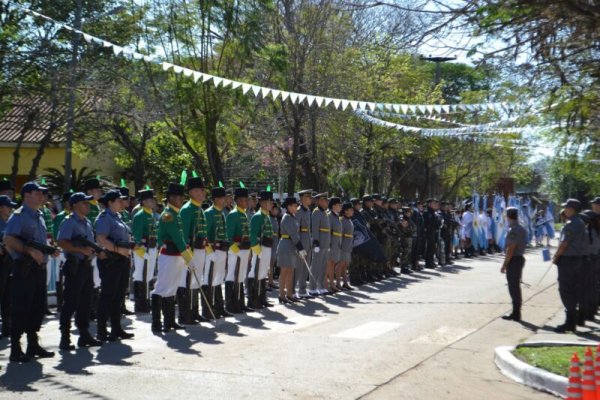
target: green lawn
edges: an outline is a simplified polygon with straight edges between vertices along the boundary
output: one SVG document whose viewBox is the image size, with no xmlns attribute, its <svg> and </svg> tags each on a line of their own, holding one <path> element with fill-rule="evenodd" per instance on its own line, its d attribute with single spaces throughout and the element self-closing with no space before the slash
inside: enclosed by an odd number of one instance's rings
<svg viewBox="0 0 600 400">
<path fill-rule="evenodd" d="M 519 359 L 529 364 L 546 370 L 556 374 L 568 377 L 571 358 L 574 352 L 577 352 L 581 362 L 583 364 L 586 347 L 582 346 L 557 346 L 553 347 L 519 347 L 514 351 L 514 355 Z M 592 349 L 595 357 L 595 352 L 593 347 Z"/>
</svg>

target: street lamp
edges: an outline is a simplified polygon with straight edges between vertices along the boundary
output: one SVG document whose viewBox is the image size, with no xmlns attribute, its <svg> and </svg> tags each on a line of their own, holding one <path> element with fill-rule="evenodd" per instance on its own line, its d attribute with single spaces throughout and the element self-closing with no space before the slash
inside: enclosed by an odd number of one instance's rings
<svg viewBox="0 0 600 400">
<path fill-rule="evenodd" d="M 442 56 L 433 57 L 430 55 L 429 57 L 421 56 L 420 57 L 421 60 L 434 62 L 436 63 L 435 82 L 436 86 L 440 82 L 441 78 L 441 63 L 445 62 L 450 61 L 456 60 L 456 57 L 440 57 Z"/>
<path fill-rule="evenodd" d="M 76 74 L 78 62 L 78 57 L 80 41 L 80 34 L 73 32 L 71 42 L 72 52 L 69 67 L 69 100 L 67 113 L 67 124 L 65 136 L 65 173 L 64 192 L 71 190 L 72 178 L 72 149 L 73 143 L 74 121 L 77 79 Z M 100 19 L 106 16 L 118 14 L 124 12 L 127 8 L 122 5 L 100 14 L 86 22 L 82 17 L 82 0 L 77 0 L 76 3 L 74 29 L 81 31 L 84 23 Z"/>
</svg>

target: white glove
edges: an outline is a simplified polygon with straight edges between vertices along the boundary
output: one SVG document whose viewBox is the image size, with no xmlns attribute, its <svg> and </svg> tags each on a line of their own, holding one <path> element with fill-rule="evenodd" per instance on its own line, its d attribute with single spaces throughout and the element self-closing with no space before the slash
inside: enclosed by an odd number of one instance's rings
<svg viewBox="0 0 600 400">
<path fill-rule="evenodd" d="M 313 253 L 319 253 L 320 251 L 320 247 L 316 246 L 318 247 L 314 247 L 313 251 L 315 252 Z"/>
<path fill-rule="evenodd" d="M 307 251 L 303 249 L 304 250 L 300 250 L 299 253 L 299 254 L 302 258 L 306 259 L 307 255 Z"/>
</svg>

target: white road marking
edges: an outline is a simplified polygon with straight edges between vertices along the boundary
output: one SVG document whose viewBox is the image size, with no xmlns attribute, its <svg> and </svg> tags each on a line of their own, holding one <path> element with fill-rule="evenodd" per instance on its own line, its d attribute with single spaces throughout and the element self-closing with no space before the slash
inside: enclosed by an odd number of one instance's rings
<svg viewBox="0 0 600 400">
<path fill-rule="evenodd" d="M 401 323 L 392 322 L 376 321 L 372 321 L 330 336 L 334 337 L 354 339 L 372 339 L 376 337 L 380 336 L 402 325 Z"/>
<path fill-rule="evenodd" d="M 474 331 L 473 329 L 466 329 L 444 326 L 442 326 L 435 331 L 418 337 L 412 340 L 411 339 L 411 343 L 430 344 L 443 345 L 447 345 L 461 339 Z"/>
</svg>

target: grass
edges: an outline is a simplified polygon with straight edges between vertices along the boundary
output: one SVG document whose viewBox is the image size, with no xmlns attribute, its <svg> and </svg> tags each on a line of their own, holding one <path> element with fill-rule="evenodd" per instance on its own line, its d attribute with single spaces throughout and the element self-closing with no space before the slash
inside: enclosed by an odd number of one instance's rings
<svg viewBox="0 0 600 400">
<path fill-rule="evenodd" d="M 582 364 L 584 360 L 584 354 L 586 350 L 586 346 L 555 346 L 553 347 L 518 347 L 513 354 L 522 361 L 534 366 L 562 376 L 568 377 L 571 358 L 574 352 L 577 352 Z"/>
</svg>

